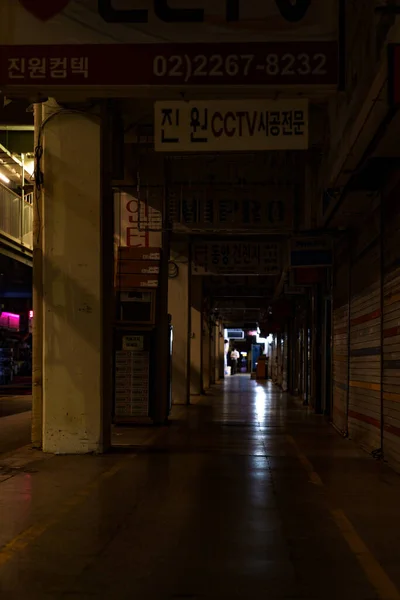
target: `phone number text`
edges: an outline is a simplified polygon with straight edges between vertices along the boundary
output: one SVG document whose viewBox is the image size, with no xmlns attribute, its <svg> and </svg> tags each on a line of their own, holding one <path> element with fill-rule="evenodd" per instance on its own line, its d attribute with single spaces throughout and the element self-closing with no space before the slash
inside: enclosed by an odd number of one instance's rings
<svg viewBox="0 0 400 600">
<path fill-rule="evenodd" d="M 191 56 L 187 54 L 166 56 L 160 55 L 154 57 L 153 64 L 153 74 L 156 79 L 177 79 L 185 83 L 206 79 L 217 81 L 236 80 L 252 80 L 261 82 L 271 79 L 288 79 L 287 84 L 292 79 L 298 80 L 307 79 L 319 81 L 329 75 L 327 54 L 323 53 L 307 53 L 303 52 L 298 54 L 286 53 L 282 54 L 270 53 L 262 57 L 251 54 L 231 54 L 224 56 L 220 54 L 206 55 L 200 54 Z"/>
</svg>

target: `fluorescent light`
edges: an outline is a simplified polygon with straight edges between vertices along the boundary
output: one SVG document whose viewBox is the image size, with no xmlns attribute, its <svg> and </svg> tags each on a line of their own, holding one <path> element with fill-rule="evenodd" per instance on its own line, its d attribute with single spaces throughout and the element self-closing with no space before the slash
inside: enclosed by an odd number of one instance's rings
<svg viewBox="0 0 400 600">
<path fill-rule="evenodd" d="M 11 183 L 10 182 L 9 178 L 4 175 L 5 174 L 0 173 L 0 179 L 7 184 Z"/>
</svg>

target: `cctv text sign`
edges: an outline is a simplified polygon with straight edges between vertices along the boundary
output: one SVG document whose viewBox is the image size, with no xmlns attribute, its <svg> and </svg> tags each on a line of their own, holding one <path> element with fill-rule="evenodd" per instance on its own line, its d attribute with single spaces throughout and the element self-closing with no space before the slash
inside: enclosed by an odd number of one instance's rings
<svg viewBox="0 0 400 600">
<path fill-rule="evenodd" d="M 155 150 L 159 152 L 244 151 L 271 150 L 304 150 L 308 148 L 308 102 L 304 100 L 281 100 L 277 101 L 257 100 L 236 100 L 238 101 L 155 102 Z"/>
</svg>

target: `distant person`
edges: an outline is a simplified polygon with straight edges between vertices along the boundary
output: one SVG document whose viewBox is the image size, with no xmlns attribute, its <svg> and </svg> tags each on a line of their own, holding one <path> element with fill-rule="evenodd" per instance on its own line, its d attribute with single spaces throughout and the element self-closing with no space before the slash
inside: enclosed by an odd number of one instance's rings
<svg viewBox="0 0 400 600">
<path fill-rule="evenodd" d="M 230 356 L 231 360 L 231 374 L 233 375 L 237 373 L 237 370 L 238 360 L 240 356 L 239 352 L 235 349 L 233 349 Z"/>
</svg>

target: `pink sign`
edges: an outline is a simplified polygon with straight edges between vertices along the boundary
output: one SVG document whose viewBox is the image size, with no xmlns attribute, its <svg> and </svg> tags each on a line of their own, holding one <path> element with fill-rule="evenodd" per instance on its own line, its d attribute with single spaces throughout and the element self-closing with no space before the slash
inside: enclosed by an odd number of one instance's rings
<svg viewBox="0 0 400 600">
<path fill-rule="evenodd" d="M 16 330 L 18 331 L 19 330 L 20 322 L 20 317 L 19 315 L 7 312 L 3 312 L 0 317 L 0 327 L 8 329 Z"/>
</svg>

